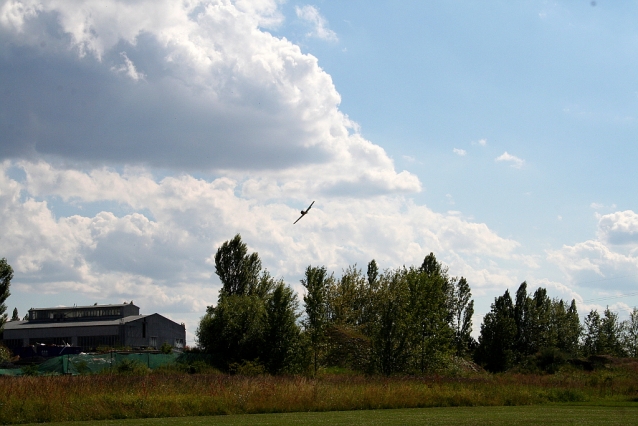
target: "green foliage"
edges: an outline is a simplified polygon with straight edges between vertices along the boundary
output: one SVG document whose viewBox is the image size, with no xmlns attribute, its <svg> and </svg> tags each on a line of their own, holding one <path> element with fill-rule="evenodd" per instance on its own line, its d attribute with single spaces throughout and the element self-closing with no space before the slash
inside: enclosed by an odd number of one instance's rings
<svg viewBox="0 0 638 426">
<path fill-rule="evenodd" d="M 221 247 L 217 250 L 215 257 L 215 270 L 222 283 L 222 289 L 220 292 L 220 298 L 224 295 L 246 295 L 256 293 L 263 291 L 259 277 L 262 265 L 257 253 L 253 253 L 249 255 L 246 244 L 242 242 L 240 234 L 237 234 L 232 240 L 224 242 Z M 261 293 L 257 295 L 264 297 Z"/>
<path fill-rule="evenodd" d="M 38 368 L 38 365 L 34 364 L 30 364 L 32 365 L 26 365 L 22 366 L 22 372 L 24 376 L 36 376 L 40 375 Z"/>
<path fill-rule="evenodd" d="M 264 366 L 257 359 L 252 361 L 244 360 L 241 362 L 234 362 L 229 365 L 229 370 L 230 374 L 236 375 L 247 376 L 257 376 L 265 374 L 266 370 Z"/>
<path fill-rule="evenodd" d="M 474 313 L 474 301 L 470 299 L 472 295 L 469 285 L 464 277 L 461 277 L 460 280 L 453 282 L 452 299 L 452 310 L 451 308 L 452 320 L 451 325 L 454 332 L 454 346 L 457 356 L 463 356 L 467 354 L 471 351 L 471 345 L 473 341 L 471 336 L 472 328 L 472 317 Z"/>
<path fill-rule="evenodd" d="M 10 296 L 10 291 L 9 291 L 11 279 L 13 278 L 13 270 L 7 262 L 6 258 L 2 258 L 0 261 L 0 333 L 2 330 L 3 326 L 7 319 L 6 311 L 7 307 L 5 303 L 6 299 Z"/>
<path fill-rule="evenodd" d="M 14 308 L 11 319 L 11 321 L 19 321 L 20 319 L 17 308 Z"/>
<path fill-rule="evenodd" d="M 638 310 L 635 306 L 630 315 L 629 319 L 623 322 L 623 337 L 622 337 L 624 349 L 628 356 L 635 358 L 638 358 Z"/>
<path fill-rule="evenodd" d="M 299 326 L 297 322 L 298 315 L 297 311 L 299 303 L 293 290 L 280 281 L 266 302 L 265 331 L 265 339 L 267 343 L 264 347 L 262 358 L 264 359 L 266 368 L 269 373 L 274 374 L 285 372 L 301 372 L 303 368 L 303 357 L 304 347 Z"/>
<path fill-rule="evenodd" d="M 305 330 L 308 335 L 313 356 L 314 373 L 317 373 L 320 361 L 320 353 L 326 340 L 325 331 L 328 321 L 328 290 L 332 282 L 333 278 L 327 276 L 327 272 L 325 267 L 316 267 L 308 266 L 305 272 L 305 278 L 301 280 L 302 285 L 306 288 L 306 293 L 303 298 L 306 317 L 303 323 Z"/>
<path fill-rule="evenodd" d="M 510 310 L 509 292 L 497 299 L 498 303 L 492 304 L 492 311 L 484 317 L 479 345 L 475 359 L 491 371 L 503 371 L 519 363 L 525 364 L 523 368 L 539 368 L 544 371 L 553 367 L 538 366 L 536 360 L 544 357 L 548 354 L 561 354 L 560 356 L 576 356 L 579 351 L 579 341 L 582 329 L 580 324 L 574 299 L 568 309 L 562 300 L 548 298 L 546 289 L 538 288 L 531 297 L 527 292 L 527 283 L 523 282 L 517 290 L 515 303 Z"/>
<path fill-rule="evenodd" d="M 408 318 L 410 338 L 411 355 L 415 369 L 422 374 L 435 367 L 434 362 L 441 359 L 441 355 L 450 352 L 453 336 L 453 332 L 448 323 L 450 317 L 448 293 L 449 283 L 446 276 L 441 273 L 442 268 L 438 266 L 433 268 L 434 272 L 429 273 L 424 269 L 411 268 L 403 271 L 403 277 L 406 281 L 408 292 Z M 434 258 L 432 252 L 428 257 Z M 431 268 L 431 260 L 429 264 Z"/>
<path fill-rule="evenodd" d="M 585 317 L 585 332 L 583 346 L 583 351 L 585 355 L 601 355 L 624 356 L 625 354 L 622 342 L 622 335 L 623 327 L 618 321 L 618 315 L 612 312 L 607 308 L 604 312 L 604 317 L 601 317 L 597 310 L 593 310 Z"/>
<path fill-rule="evenodd" d="M 257 253 L 248 254 L 247 248 L 238 233 L 233 239 L 222 244 L 216 254 L 216 272 L 223 284 L 216 307 L 208 308 L 196 332 L 199 345 L 204 351 L 212 356 L 214 365 L 223 370 L 232 370 L 247 363 L 256 363 L 272 374 L 303 371 L 305 346 L 297 320 L 298 301 L 295 293 L 281 281 L 275 281 L 267 271 L 261 271 L 261 262 Z"/>
<path fill-rule="evenodd" d="M 144 364 L 138 361 L 126 358 L 122 360 L 115 366 L 114 371 L 119 374 L 130 375 L 144 375 L 149 374 L 151 370 Z"/>
<path fill-rule="evenodd" d="M 256 296 L 223 295 L 215 308 L 209 308 L 205 316 L 201 319 L 200 324 L 196 332 L 200 346 L 208 353 L 212 354 L 216 364 L 219 368 L 226 369 L 228 365 L 246 360 L 253 360 L 261 357 L 264 342 L 264 338 L 266 310 L 264 301 Z"/>
<path fill-rule="evenodd" d="M 490 371 L 495 372 L 504 371 L 513 366 L 515 359 L 515 346 L 517 339 L 517 326 L 514 307 L 508 289 L 503 296 L 497 297 L 491 307 L 491 311 L 485 315 L 480 334 L 478 347 L 475 356 L 476 361 Z"/>
<path fill-rule="evenodd" d="M 0 345 L 0 363 L 8 361 L 12 356 L 12 354 L 10 350 L 1 344 Z"/>
<path fill-rule="evenodd" d="M 161 346 L 160 348 L 160 352 L 164 354 L 169 354 L 173 352 L 173 347 L 168 342 L 164 342 Z"/>
<path fill-rule="evenodd" d="M 375 308 L 378 318 L 371 328 L 372 330 L 371 336 L 373 348 L 373 358 L 375 363 L 373 371 L 378 371 L 384 374 L 389 375 L 407 370 L 410 361 L 409 320 L 408 315 L 409 293 L 406 280 L 403 280 L 403 273 L 399 270 L 385 272 L 379 279 L 379 286 L 375 303 Z"/>
</svg>

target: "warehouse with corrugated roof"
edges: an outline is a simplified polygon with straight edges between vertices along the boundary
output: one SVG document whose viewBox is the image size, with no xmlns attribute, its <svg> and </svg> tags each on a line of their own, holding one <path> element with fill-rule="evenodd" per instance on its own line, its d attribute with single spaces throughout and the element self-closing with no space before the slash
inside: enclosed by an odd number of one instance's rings
<svg viewBox="0 0 638 426">
<path fill-rule="evenodd" d="M 160 348 L 165 342 L 176 348 L 184 348 L 185 338 L 185 325 L 177 323 L 159 314 L 140 315 L 140 308 L 132 303 L 84 306 L 43 308 L 33 308 L 29 310 L 28 320 L 20 321 L 10 321 L 4 324 L 3 341 L 4 345 L 11 349 L 39 344 L 49 344 L 79 346 L 85 351 L 95 350 L 98 346 L 142 348 Z"/>
</svg>

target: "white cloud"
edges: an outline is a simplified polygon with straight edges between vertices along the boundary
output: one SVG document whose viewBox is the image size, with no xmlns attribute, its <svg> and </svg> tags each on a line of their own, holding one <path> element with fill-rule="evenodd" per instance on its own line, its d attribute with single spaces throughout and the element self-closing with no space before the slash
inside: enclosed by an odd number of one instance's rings
<svg viewBox="0 0 638 426">
<path fill-rule="evenodd" d="M 456 154 L 460 156 L 465 156 L 467 153 L 467 151 L 463 149 L 459 149 L 455 148 L 454 147 L 453 152 Z"/>
<path fill-rule="evenodd" d="M 137 81 L 145 77 L 143 73 L 138 72 L 133 63 L 128 57 L 125 52 L 120 52 L 120 56 L 121 56 L 124 63 L 119 66 L 114 66 L 110 69 L 116 72 L 125 74 L 133 80 Z"/>
<path fill-rule="evenodd" d="M 296 191 L 311 194 L 369 194 L 419 192 L 422 187 L 416 176 L 406 171 L 397 171 L 385 150 L 360 136 L 358 126 L 339 110 L 340 98 L 329 75 L 319 67 L 317 59 L 287 40 L 261 30 L 262 26 L 275 25 L 281 20 L 276 1 L 253 2 L 216 0 L 205 4 L 167 1 L 116 2 L 68 2 L 24 0 L 5 3 L 0 11 L 0 31 L 4 40 L 0 48 L 0 65 L 9 70 L 0 79 L 0 91 L 6 95 L 0 106 L 0 129 L 4 136 L 0 158 L 47 158 L 86 164 L 126 164 L 166 168 L 170 170 L 214 172 L 243 179 L 246 175 L 276 183 L 295 181 Z M 330 176 L 316 185 L 311 176 Z M 315 16 L 307 6 L 301 13 L 307 17 Z M 292 195 L 281 189 L 281 197 Z"/>
<path fill-rule="evenodd" d="M 326 20 L 315 6 L 309 5 L 305 5 L 302 7 L 296 6 L 295 9 L 297 17 L 311 25 L 313 27 L 312 31 L 307 35 L 310 37 L 314 37 L 330 41 L 339 41 L 336 33 L 328 28 L 328 24 Z"/>
<path fill-rule="evenodd" d="M 507 272 L 490 262 L 473 263 L 469 259 L 512 259 L 518 242 L 498 236 L 484 224 L 470 222 L 454 214 L 440 214 L 396 195 L 365 199 L 317 199 L 310 214 L 293 227 L 299 209 L 306 207 L 307 199 L 294 199 L 287 204 L 240 197 L 249 182 L 223 178 L 207 181 L 190 176 L 166 177 L 158 181 L 141 169 L 124 172 L 102 169 L 85 171 L 58 169 L 44 162 L 15 164 L 4 161 L 0 178 L 0 221 L 7 227 L 2 237 L 7 257 L 16 270 L 15 287 L 23 291 L 60 293 L 66 291 L 102 300 L 140 300 L 150 309 L 177 309 L 198 312 L 216 300 L 212 258 L 219 245 L 239 231 L 252 250 L 256 250 L 270 271 L 295 284 L 308 264 L 322 264 L 337 272 L 349 264 L 364 265 L 374 257 L 382 267 L 419 264 L 427 253 L 434 251 L 441 261 L 483 286 L 499 285 L 508 280 Z M 110 202 L 133 209 L 132 213 L 117 215 L 105 209 L 91 215 L 80 214 L 80 207 L 98 202 Z M 56 218 L 51 200 L 79 213 Z M 21 168 L 26 176 L 22 182 L 9 178 L 6 172 L 13 167 Z"/>
<path fill-rule="evenodd" d="M 608 209 L 614 209 L 617 207 L 616 204 L 612 204 L 608 206 L 605 205 L 601 203 L 598 203 L 592 202 L 590 205 L 591 208 L 595 210 Z"/>
<path fill-rule="evenodd" d="M 612 245 L 638 245 L 638 214 L 630 210 L 600 216 L 598 225 L 599 231 L 598 239 Z"/>
<path fill-rule="evenodd" d="M 473 145 L 486 146 L 487 142 L 487 140 L 485 139 L 480 139 L 480 140 L 476 142 L 472 141 L 471 144 Z"/>
<path fill-rule="evenodd" d="M 625 211 L 599 216 L 597 238 L 572 245 L 564 245 L 561 249 L 547 251 L 548 260 L 557 265 L 574 285 L 597 288 L 606 288 L 612 279 L 616 289 L 634 289 L 638 282 L 638 215 L 632 211 Z"/>
<path fill-rule="evenodd" d="M 504 152 L 504 153 L 495 159 L 495 161 L 500 162 L 509 162 L 511 167 L 520 169 L 523 165 L 524 164 L 524 160 L 517 157 L 508 153 L 509 152 Z"/>
</svg>

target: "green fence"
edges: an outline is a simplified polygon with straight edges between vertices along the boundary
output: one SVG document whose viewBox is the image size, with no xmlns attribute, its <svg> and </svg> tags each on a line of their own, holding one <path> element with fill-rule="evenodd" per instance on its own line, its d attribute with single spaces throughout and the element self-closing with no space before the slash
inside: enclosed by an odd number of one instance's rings
<svg viewBox="0 0 638 426">
<path fill-rule="evenodd" d="M 69 374 L 75 375 L 80 374 L 91 374 L 98 373 L 113 368 L 126 361 L 130 362 L 132 361 L 153 369 L 166 365 L 174 364 L 177 362 L 192 363 L 195 358 L 201 358 L 200 354 L 180 354 L 176 353 L 168 354 L 144 353 L 122 353 L 112 352 L 112 353 L 89 355 L 91 354 L 71 355 L 64 355 L 50 359 L 37 366 L 38 374 L 46 375 Z M 0 369 L 0 375 L 8 375 L 15 376 L 24 374 L 21 369 Z"/>
</svg>

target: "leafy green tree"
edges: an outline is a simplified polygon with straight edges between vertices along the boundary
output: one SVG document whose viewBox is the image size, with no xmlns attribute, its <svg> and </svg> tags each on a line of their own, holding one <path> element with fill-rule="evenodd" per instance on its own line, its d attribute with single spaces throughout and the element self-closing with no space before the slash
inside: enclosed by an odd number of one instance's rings
<svg viewBox="0 0 638 426">
<path fill-rule="evenodd" d="M 299 303 L 293 290 L 282 282 L 278 282 L 266 303 L 265 343 L 263 360 L 268 373 L 277 374 L 283 372 L 298 372 L 303 361 L 303 350 L 300 329 L 297 323 L 298 315 L 297 311 Z"/>
<path fill-rule="evenodd" d="M 449 323 L 448 297 L 447 293 L 448 281 L 440 272 L 442 268 L 438 267 L 435 273 L 428 273 L 423 269 L 410 268 L 402 273 L 407 283 L 409 293 L 408 316 L 411 333 L 411 345 L 418 370 L 422 374 L 432 367 L 446 355 L 450 349 L 453 335 Z"/>
<path fill-rule="evenodd" d="M 613 312 L 607 307 L 604 312 L 604 315 L 601 320 L 600 333 L 601 344 L 600 346 L 603 353 L 615 356 L 621 357 L 625 356 L 625 354 L 622 343 L 622 326 L 618 319 L 618 314 Z"/>
<path fill-rule="evenodd" d="M 552 303 L 550 298 L 548 297 L 546 289 L 539 287 L 535 292 L 530 302 L 531 306 L 530 313 L 532 314 L 531 325 L 532 336 L 530 349 L 532 354 L 538 352 L 542 349 L 547 348 L 554 347 L 556 342 L 552 340 L 550 331 L 552 320 Z"/>
<path fill-rule="evenodd" d="M 329 321 L 333 324 L 338 325 L 346 325 L 352 327 L 359 325 L 361 321 L 361 309 L 365 299 L 365 292 L 366 280 L 359 269 L 355 265 L 347 268 L 339 280 L 333 280 L 327 290 L 327 305 Z"/>
<path fill-rule="evenodd" d="M 454 285 L 452 305 L 452 327 L 454 331 L 454 345 L 457 356 L 463 356 L 468 353 L 472 339 L 471 335 L 472 329 L 472 317 L 474 313 L 474 301 L 470 299 L 472 295 L 469 284 L 463 276 Z"/>
<path fill-rule="evenodd" d="M 602 350 L 600 338 L 601 332 L 601 319 L 597 310 L 591 310 L 584 320 L 583 352 L 586 355 L 593 355 L 601 353 Z"/>
<path fill-rule="evenodd" d="M 13 277 L 13 270 L 7 262 L 6 258 L 2 258 L 0 261 L 0 333 L 2 332 L 3 326 L 7 319 L 6 311 L 7 307 L 4 302 L 10 295 L 10 283 Z"/>
<path fill-rule="evenodd" d="M 367 275 L 368 287 L 372 288 L 376 288 L 377 279 L 379 275 L 379 271 L 378 266 L 375 260 L 374 259 L 369 262 L 367 270 Z"/>
<path fill-rule="evenodd" d="M 447 271 L 443 269 L 441 264 L 437 260 L 434 254 L 432 252 L 425 257 L 420 269 L 424 272 L 429 276 L 439 276 L 443 275 Z"/>
<path fill-rule="evenodd" d="M 481 328 L 478 347 L 475 356 L 476 361 L 490 371 L 495 372 L 504 371 L 510 368 L 513 364 L 515 360 L 515 348 L 517 331 L 514 306 L 508 290 L 501 296 L 497 297 L 491 307 L 491 311 L 485 315 Z"/>
<path fill-rule="evenodd" d="M 579 350 L 579 343 L 582 331 L 575 300 L 572 301 L 569 307 L 566 306 L 562 299 L 557 301 L 553 301 L 552 307 L 553 311 L 552 315 L 553 319 L 552 324 L 552 339 L 555 344 L 555 347 L 564 353 L 574 356 L 578 354 Z"/>
<path fill-rule="evenodd" d="M 635 306 L 630 314 L 629 319 L 623 322 L 623 337 L 622 339 L 625 352 L 631 357 L 638 358 L 638 310 Z"/>
<path fill-rule="evenodd" d="M 527 284 L 525 280 L 519 287 L 516 293 L 514 309 L 514 316 L 516 327 L 516 339 L 514 347 L 517 353 L 527 354 L 531 353 L 532 339 L 533 341 L 531 322 L 531 315 L 530 311 L 531 307 L 527 291 Z"/>
<path fill-rule="evenodd" d="M 606 308 L 602 318 L 596 310 L 592 310 L 585 319 L 585 333 L 583 345 L 583 352 L 587 355 L 602 355 L 625 356 L 622 340 L 622 326 L 618 321 L 618 315 Z"/>
<path fill-rule="evenodd" d="M 220 293 L 228 295 L 245 295 L 255 292 L 260 283 L 259 277 L 262 265 L 257 253 L 248 254 L 248 250 L 246 244 L 242 242 L 240 234 L 237 234 L 232 240 L 224 242 L 221 247 L 217 250 L 215 257 L 215 270 L 222 283 L 222 289 Z"/>
<path fill-rule="evenodd" d="M 385 272 L 378 280 L 379 285 L 375 302 L 375 309 L 377 318 L 371 328 L 371 337 L 375 364 L 372 369 L 388 375 L 407 370 L 411 355 L 410 351 L 409 332 L 410 331 L 408 314 L 409 304 L 409 290 L 402 270 Z"/>
<path fill-rule="evenodd" d="M 266 309 L 264 301 L 259 297 L 252 295 L 230 295 L 224 294 L 220 299 L 215 307 L 209 307 L 206 313 L 202 319 L 196 332 L 199 346 L 206 352 L 212 355 L 215 363 L 219 368 L 226 369 L 230 364 L 259 360 L 263 353 L 266 321 Z"/>
<path fill-rule="evenodd" d="M 531 298 L 527 292 L 527 283 L 523 282 L 517 291 L 514 312 L 517 334 L 514 348 L 516 357 L 519 361 L 526 357 L 552 348 L 567 353 L 574 354 L 578 353 L 578 344 L 581 332 L 581 328 L 575 302 L 574 300 L 568 309 L 563 301 L 558 299 L 552 300 L 548 297 L 546 289 L 538 287 Z"/>
<path fill-rule="evenodd" d="M 14 308 L 12 316 L 11 321 L 19 321 L 20 319 L 17 308 Z"/>
<path fill-rule="evenodd" d="M 332 282 L 332 277 L 329 277 L 325 267 L 316 267 L 308 266 L 305 272 L 305 278 L 301 280 L 302 285 L 306 288 L 306 293 L 303 298 L 306 317 L 303 323 L 305 329 L 308 334 L 313 355 L 314 374 L 318 372 L 320 353 L 325 343 L 326 335 L 326 327 L 328 323 L 328 290 Z"/>
</svg>

